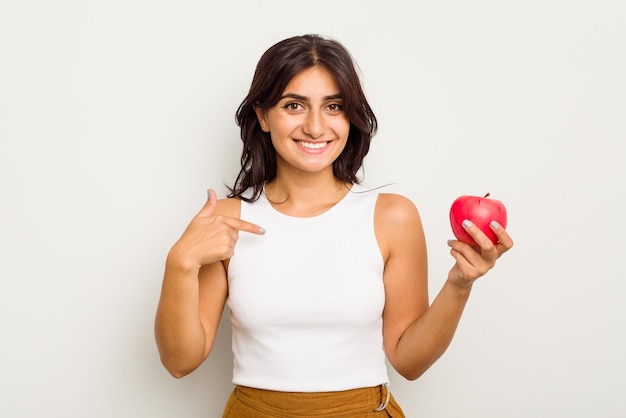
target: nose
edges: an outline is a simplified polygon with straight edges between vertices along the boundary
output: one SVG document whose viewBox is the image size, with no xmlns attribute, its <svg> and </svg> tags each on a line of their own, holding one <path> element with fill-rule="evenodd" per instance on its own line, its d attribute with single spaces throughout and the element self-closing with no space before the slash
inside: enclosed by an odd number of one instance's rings
<svg viewBox="0 0 626 418">
<path fill-rule="evenodd" d="M 317 110 L 310 110 L 307 114 L 304 122 L 303 129 L 304 133 L 314 139 L 322 136 L 324 132 L 325 126 L 324 117 L 321 111 Z"/>
</svg>

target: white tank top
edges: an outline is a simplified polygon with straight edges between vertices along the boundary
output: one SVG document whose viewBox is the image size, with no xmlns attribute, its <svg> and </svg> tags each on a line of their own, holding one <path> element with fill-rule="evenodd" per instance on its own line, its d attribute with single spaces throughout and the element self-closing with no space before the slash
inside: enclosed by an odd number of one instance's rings
<svg viewBox="0 0 626 418">
<path fill-rule="evenodd" d="M 271 390 L 302 392 L 333 391 L 375 386 L 388 382 L 385 352 L 383 347 L 382 316 L 385 300 L 383 277 L 384 262 L 374 233 L 374 211 L 378 192 L 366 190 L 355 184 L 342 200 L 323 214 L 308 218 L 297 218 L 280 213 L 271 206 L 264 194 L 254 203 L 241 202 L 241 218 L 259 225 L 268 231 L 262 236 L 241 232 L 228 271 L 229 294 L 228 301 L 231 317 L 234 360 L 233 384 Z"/>
</svg>

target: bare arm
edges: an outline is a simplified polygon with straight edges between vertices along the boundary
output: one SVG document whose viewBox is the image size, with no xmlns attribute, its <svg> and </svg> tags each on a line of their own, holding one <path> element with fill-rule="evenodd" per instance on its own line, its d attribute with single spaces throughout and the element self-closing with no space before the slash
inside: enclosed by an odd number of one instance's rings
<svg viewBox="0 0 626 418">
<path fill-rule="evenodd" d="M 167 257 L 161 293 L 155 320 L 155 337 L 163 365 L 174 377 L 182 377 L 196 369 L 208 356 L 213 345 L 228 292 L 226 269 L 227 260 L 233 255 L 239 232 L 243 231 L 260 234 L 263 230 L 255 225 L 239 219 L 239 200 L 230 199 L 217 201 L 214 192 L 210 192 L 209 200 L 199 213 L 195 216 L 181 237 L 172 248 Z"/>
<path fill-rule="evenodd" d="M 400 196 L 382 194 L 379 199 L 376 212 L 376 231 L 385 261 L 385 279 L 386 302 L 383 316 L 385 349 L 390 362 L 397 371 L 406 378 L 412 380 L 422 375 L 447 349 L 455 333 L 470 293 L 474 281 L 493 267 L 497 258 L 514 244 L 504 229 L 498 228 L 494 231 L 502 242 L 496 246 L 475 226 L 469 226 L 468 231 L 480 246 L 480 251 L 458 241 L 450 241 L 451 252 L 456 262 L 450 271 L 446 282 L 430 306 L 428 302 L 427 253 L 419 212 L 409 200 Z"/>
</svg>

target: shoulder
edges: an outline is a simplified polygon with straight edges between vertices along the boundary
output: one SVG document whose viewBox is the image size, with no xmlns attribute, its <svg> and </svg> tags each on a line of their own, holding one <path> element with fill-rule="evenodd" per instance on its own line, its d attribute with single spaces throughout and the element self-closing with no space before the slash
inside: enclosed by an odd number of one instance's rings
<svg viewBox="0 0 626 418">
<path fill-rule="evenodd" d="M 216 205 L 215 214 L 220 215 L 226 216 L 234 218 L 240 218 L 241 204 L 241 200 L 238 198 L 226 198 L 218 200 Z"/>
<path fill-rule="evenodd" d="M 376 205 L 375 216 L 376 220 L 384 221 L 387 224 L 392 223 L 402 225 L 410 222 L 419 221 L 419 213 L 417 207 L 411 200 L 404 196 L 392 193 L 380 193 Z"/>
<path fill-rule="evenodd" d="M 415 204 L 409 198 L 396 194 L 382 194 L 381 192 L 377 200 L 374 219 L 375 233 L 385 260 L 392 254 L 400 252 L 414 247 L 415 244 L 424 241 L 423 229 L 419 213 Z"/>
</svg>

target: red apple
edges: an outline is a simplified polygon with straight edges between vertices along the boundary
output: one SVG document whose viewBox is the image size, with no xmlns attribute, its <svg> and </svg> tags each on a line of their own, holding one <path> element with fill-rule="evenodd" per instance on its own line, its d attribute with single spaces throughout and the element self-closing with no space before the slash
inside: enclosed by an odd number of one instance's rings
<svg viewBox="0 0 626 418">
<path fill-rule="evenodd" d="M 490 194 L 488 193 L 483 197 L 466 195 L 458 197 L 453 203 L 450 210 L 450 221 L 453 232 L 456 238 L 461 241 L 473 245 L 477 245 L 472 238 L 465 230 L 462 225 L 463 220 L 468 219 L 481 229 L 495 245 L 499 240 L 489 226 L 492 221 L 496 221 L 505 229 L 507 222 L 507 216 L 505 207 L 501 201 L 488 198 Z"/>
</svg>

